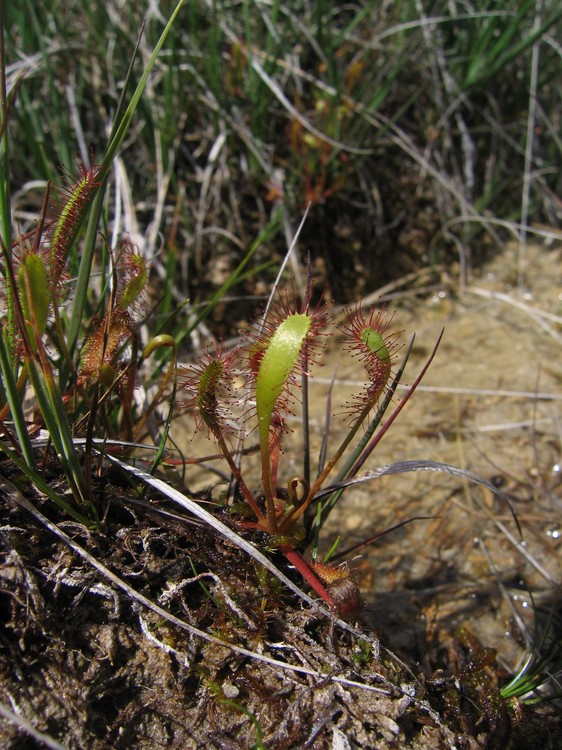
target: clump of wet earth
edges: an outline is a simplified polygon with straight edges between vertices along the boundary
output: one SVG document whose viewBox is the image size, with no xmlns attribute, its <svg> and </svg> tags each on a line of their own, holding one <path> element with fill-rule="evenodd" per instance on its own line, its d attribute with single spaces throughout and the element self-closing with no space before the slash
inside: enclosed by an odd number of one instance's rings
<svg viewBox="0 0 562 750">
<path fill-rule="evenodd" d="M 357 553 L 349 563 L 366 602 L 363 610 L 346 622 L 303 601 L 266 572 L 234 544 L 154 494 L 142 497 L 114 471 L 105 468 L 95 487 L 105 517 L 101 531 L 91 531 L 61 515 L 5 461 L 0 466 L 0 746 L 9 750 L 50 747 L 102 750 L 110 748 L 298 748 L 331 749 L 556 747 L 560 719 L 553 705 L 531 708 L 501 698 L 499 691 L 526 652 L 535 624 L 559 624 L 560 600 L 560 288 L 554 288 L 561 269 L 560 250 L 537 248 L 527 275 L 526 299 L 512 290 L 515 250 L 497 259 L 463 292 L 445 277 L 435 288 L 396 298 L 396 325 L 418 335 L 405 378 L 411 382 L 444 325 L 447 331 L 436 359 L 421 387 L 379 447 L 371 468 L 399 460 L 423 458 L 469 468 L 499 486 L 513 505 L 526 542 L 523 546 L 508 506 L 490 492 L 447 475 L 424 472 L 383 477 L 347 492 L 326 528 L 326 548 L 339 533 L 346 547 L 416 515 L 432 517 L 412 522 Z M 311 388 L 316 448 L 322 438 L 324 405 L 332 361 L 339 363 L 334 401 L 357 388 L 357 365 L 345 371 L 333 340 L 323 370 Z M 303 581 L 273 552 L 272 560 L 300 586 Z M 199 500 L 206 503 L 212 498 L 200 472 Z M 225 524 L 236 527 L 233 518 L 217 504 L 216 513 Z M 197 474 L 188 473 L 188 486 L 197 491 Z"/>
</svg>

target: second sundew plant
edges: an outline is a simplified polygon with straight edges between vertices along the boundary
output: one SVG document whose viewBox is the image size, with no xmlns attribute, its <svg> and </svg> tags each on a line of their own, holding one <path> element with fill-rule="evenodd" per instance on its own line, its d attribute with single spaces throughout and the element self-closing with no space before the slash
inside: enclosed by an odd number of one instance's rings
<svg viewBox="0 0 562 750">
<path fill-rule="evenodd" d="M 309 370 L 318 362 L 321 348 L 335 327 L 326 302 L 311 305 L 309 288 L 304 302 L 299 304 L 293 293 L 284 292 L 234 350 L 229 351 L 216 341 L 197 365 L 180 370 L 179 389 L 190 396 L 182 403 L 185 409 L 195 408 L 197 425 L 207 429 L 228 463 L 239 492 L 254 518 L 245 517 L 242 525 L 268 533 L 270 546 L 279 549 L 323 599 L 343 612 L 354 609 L 359 600 L 357 589 L 350 581 L 348 568 L 333 566 L 318 560 L 318 534 L 330 511 L 348 483 L 355 476 L 415 389 L 433 357 L 435 350 L 418 378 L 399 403 L 393 398 L 411 348 L 395 373 L 398 332 L 391 329 L 393 317 L 385 308 L 367 310 L 360 306 L 346 308 L 344 322 L 337 327 L 343 356 L 355 357 L 364 367 L 366 382 L 364 389 L 339 409 L 339 416 L 348 425 L 347 433 L 341 443 L 328 454 L 327 449 L 328 424 L 316 475 L 309 476 L 309 456 L 306 447 L 302 476 L 283 476 L 282 441 L 289 431 L 285 424 L 302 389 L 304 443 L 308 443 L 307 406 Z M 252 490 L 240 463 L 245 437 L 258 437 L 261 472 L 260 491 Z M 313 541 L 313 561 L 307 562 L 299 552 Z M 393 409 L 383 426 L 382 417 L 392 403 Z"/>
<path fill-rule="evenodd" d="M 32 484 L 75 519 L 90 526 L 98 523 L 102 512 L 92 490 L 93 462 L 100 444 L 111 439 L 126 443 L 136 440 L 175 369 L 175 341 L 169 336 L 157 336 L 146 344 L 143 355 L 146 360 L 158 347 L 172 348 L 173 353 L 156 398 L 141 414 L 135 413 L 134 388 L 139 359 L 136 329 L 148 275 L 147 261 L 124 236 L 110 243 L 100 232 L 108 179 L 116 156 L 124 140 L 158 54 L 184 2 L 179 0 L 142 72 L 141 77 L 127 104 L 129 76 L 125 83 L 105 152 L 97 164 L 92 151 L 89 164 L 77 160 L 77 168 L 67 169 L 58 189 L 47 182 L 41 209 L 36 222 L 22 230 L 14 221 L 10 192 L 10 114 L 18 90 L 9 91 L 6 82 L 4 13 L 0 7 L 0 291 L 4 309 L 0 326 L 0 450 Z M 70 491 L 68 496 L 56 491 L 46 479 L 46 466 L 62 473 Z M 99 282 L 94 280 L 94 256 L 101 257 Z M 70 268 L 77 269 L 76 284 L 69 279 Z"/>
<path fill-rule="evenodd" d="M 135 370 L 136 352 L 133 346 L 128 365 L 121 355 L 124 345 L 134 337 L 135 313 L 147 282 L 146 260 L 125 240 L 113 251 L 108 248 L 110 283 L 100 290 L 99 319 L 85 315 L 80 357 L 74 358 L 69 348 L 65 314 L 68 291 L 67 267 L 69 254 L 84 213 L 89 209 L 93 193 L 99 186 L 97 165 L 87 168 L 80 164 L 78 176 L 65 184 L 53 200 L 48 184 L 40 218 L 34 230 L 17 238 L 11 248 L 3 248 L 4 289 L 7 315 L 0 344 L 3 391 L 0 418 L 5 438 L 10 436 L 7 419 L 13 423 L 20 442 L 11 452 L 6 444 L 1 448 L 17 463 L 20 455 L 35 484 L 41 485 L 41 474 L 37 472 L 36 447 L 31 440 L 37 429 L 29 429 L 22 402 L 29 384 L 35 400 L 32 422 L 37 427 L 44 426 L 70 488 L 75 503 L 69 504 L 53 491 L 46 492 L 67 512 L 86 523 L 95 522 L 99 512 L 90 490 L 93 435 L 133 439 L 128 424 L 132 401 L 132 384 Z M 116 394 L 120 417 L 109 427 L 110 411 L 103 413 L 104 425 L 100 420 L 100 407 L 104 401 L 114 402 L 111 409 L 115 413 Z M 83 437 L 90 442 L 83 453 L 76 447 Z"/>
</svg>

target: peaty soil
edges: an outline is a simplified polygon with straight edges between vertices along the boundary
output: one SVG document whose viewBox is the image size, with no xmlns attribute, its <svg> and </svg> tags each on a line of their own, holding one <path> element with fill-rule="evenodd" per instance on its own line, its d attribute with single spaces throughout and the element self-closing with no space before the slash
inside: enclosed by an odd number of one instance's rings
<svg viewBox="0 0 562 750">
<path fill-rule="evenodd" d="M 387 651 L 360 616 L 346 624 L 331 615 L 309 607 L 259 569 L 243 551 L 210 529 L 167 509 L 155 499 L 131 500 L 133 491 L 108 474 L 98 480 L 98 498 L 105 515 L 101 530 L 94 531 L 59 517 L 36 493 L 21 488 L 19 476 L 3 464 L 0 543 L 1 564 L 0 703 L 15 716 L 0 719 L 0 747 L 10 750 L 46 747 L 97 750 L 124 748 L 379 748 L 504 748 L 512 736 L 518 748 L 527 733 L 547 747 L 549 717 L 520 719 L 517 705 L 504 702 L 498 693 L 499 673 L 494 652 L 481 647 L 468 633 L 447 636 L 450 661 L 425 676 Z M 23 722 L 49 737 L 48 744 L 22 727 Z M 46 515 L 72 544 L 63 541 L 46 524 Z M 193 636 L 190 625 L 208 633 L 212 641 Z M 233 525 L 228 513 L 216 508 L 223 521 Z M 157 613 L 145 603 L 149 600 L 159 606 Z"/>
<path fill-rule="evenodd" d="M 209 529 L 178 516 L 172 520 L 142 504 L 130 509 L 124 491 L 104 481 L 100 496 L 109 497 L 102 531 L 93 533 L 80 525 L 59 519 L 60 528 L 99 562 L 93 566 L 20 507 L 21 495 L 13 479 L 4 483 L 2 546 L 2 631 L 0 681 L 1 703 L 67 748 L 215 748 L 449 747 L 458 742 L 460 733 L 447 727 L 431 704 L 423 683 L 388 654 L 381 656 L 375 634 L 351 628 L 344 630 L 331 618 L 307 608 L 258 571 L 244 553 Z M 109 568 L 128 586 L 188 623 L 217 637 L 214 642 L 205 641 L 166 621 L 108 580 L 102 569 Z M 1 747 L 14 749 L 41 746 L 13 722 L 1 722 Z M 256 652 L 255 659 L 231 650 L 230 643 Z M 506 706 L 501 706 L 501 732 L 509 725 Z"/>
</svg>

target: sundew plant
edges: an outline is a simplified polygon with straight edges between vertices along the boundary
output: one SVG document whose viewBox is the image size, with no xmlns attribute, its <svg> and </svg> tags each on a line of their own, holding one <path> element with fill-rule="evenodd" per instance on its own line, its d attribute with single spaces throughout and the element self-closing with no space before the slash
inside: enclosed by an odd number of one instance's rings
<svg viewBox="0 0 562 750">
<path fill-rule="evenodd" d="M 215 442 L 232 475 L 226 501 L 241 530 L 259 532 L 257 537 L 268 549 L 280 551 L 321 598 L 341 614 L 349 614 L 361 608 L 361 597 L 346 562 L 335 566 L 334 561 L 379 538 L 386 530 L 347 551 L 338 548 L 339 540 L 325 553 L 320 533 L 328 517 L 348 487 L 386 475 L 415 471 L 440 471 L 475 482 L 500 495 L 519 526 L 509 500 L 486 480 L 464 469 L 429 460 L 403 460 L 374 469 L 366 466 L 374 451 L 417 388 L 437 352 L 443 331 L 420 372 L 399 397 L 397 393 L 415 338 L 404 348 L 394 314 L 385 305 L 369 307 L 359 304 L 345 307 L 338 323 L 322 296 L 314 304 L 309 274 L 302 300 L 290 285 L 286 290 L 274 289 L 262 314 L 232 349 L 215 339 L 197 363 L 178 369 L 178 408 L 194 413 L 196 426 Z M 364 386 L 343 404 L 332 403 L 331 389 L 328 398 L 323 440 L 314 470 L 309 443 L 309 382 L 321 360 L 323 348 L 329 337 L 335 341 L 342 358 L 354 360 L 363 372 Z M 334 419 L 345 426 L 343 439 L 337 444 L 329 432 Z M 259 454 L 259 481 L 254 470 L 244 465 L 248 455 Z M 294 474 L 294 458 L 302 444 L 302 471 Z"/>
<path fill-rule="evenodd" d="M 197 364 L 180 369 L 178 381 L 181 408 L 195 411 L 196 424 L 215 441 L 233 476 L 235 490 L 229 502 L 243 527 L 267 533 L 267 546 L 281 550 L 323 599 L 343 612 L 355 609 L 359 600 L 357 590 L 349 581 L 350 575 L 346 566 L 334 566 L 319 558 L 319 533 L 330 512 L 346 487 L 354 481 L 366 461 L 414 391 L 434 356 L 437 344 L 425 366 L 400 402 L 395 394 L 412 345 L 398 368 L 399 333 L 393 325 L 393 316 L 385 307 L 366 309 L 360 305 L 345 308 L 344 322 L 337 326 L 343 356 L 355 358 L 364 370 L 365 387 L 335 412 L 347 423 L 346 436 L 336 448 L 328 447 L 329 419 L 316 472 L 312 474 L 308 443 L 308 381 L 321 356 L 322 348 L 328 336 L 336 330 L 328 305 L 322 299 L 313 306 L 309 284 L 305 299 L 300 303 L 293 290 L 280 293 L 268 304 L 266 312 L 234 348 L 229 350 L 220 342 L 214 341 Z M 303 411 L 303 469 L 301 475 L 285 476 L 283 445 L 299 438 L 287 428 L 287 421 L 300 401 Z M 254 491 L 243 467 L 243 456 L 247 442 L 257 439 L 261 471 L 259 492 Z M 312 560 L 307 562 L 299 552 L 312 544 Z M 341 596 L 341 581 L 349 582 Z"/>
</svg>

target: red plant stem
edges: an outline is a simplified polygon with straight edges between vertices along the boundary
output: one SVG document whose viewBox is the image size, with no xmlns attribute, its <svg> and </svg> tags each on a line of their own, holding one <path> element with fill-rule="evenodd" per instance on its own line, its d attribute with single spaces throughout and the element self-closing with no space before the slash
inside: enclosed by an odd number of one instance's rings
<svg viewBox="0 0 562 750">
<path fill-rule="evenodd" d="M 290 563 L 300 572 L 303 577 L 320 597 L 329 605 L 334 607 L 335 603 L 332 597 L 324 586 L 317 577 L 304 559 L 296 549 L 292 545 L 284 544 L 278 548 L 285 556 Z"/>
<path fill-rule="evenodd" d="M 375 399 L 371 399 L 364 407 L 357 421 L 349 431 L 346 437 L 330 460 L 327 463 L 322 471 L 316 479 L 309 491 L 307 496 L 303 503 L 291 513 L 287 514 L 281 525 L 282 530 L 295 522 L 306 510 L 314 499 L 318 491 L 355 436 L 360 426 L 368 415 L 375 403 Z"/>
<path fill-rule="evenodd" d="M 261 529 L 272 532 L 277 530 L 269 527 L 268 521 L 259 508 L 252 494 L 244 481 L 240 471 L 236 463 L 233 458 L 225 440 L 219 428 L 212 430 L 220 450 L 226 460 L 238 483 L 239 487 L 252 510 L 258 520 L 258 525 Z"/>
</svg>

